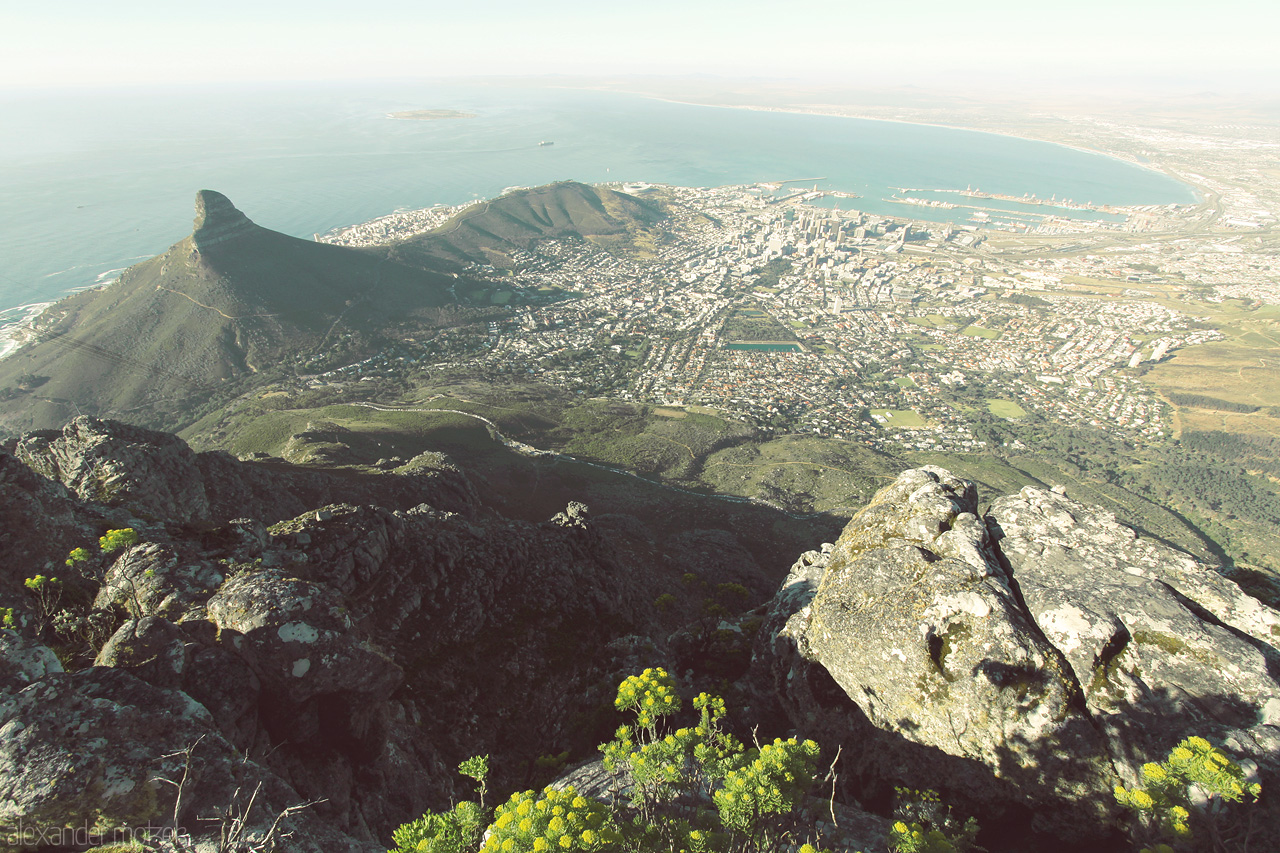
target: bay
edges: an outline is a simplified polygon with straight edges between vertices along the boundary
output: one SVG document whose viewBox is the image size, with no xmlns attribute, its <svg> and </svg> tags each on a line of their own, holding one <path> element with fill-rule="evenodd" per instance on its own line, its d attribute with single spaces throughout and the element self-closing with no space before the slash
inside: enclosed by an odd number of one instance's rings
<svg viewBox="0 0 1280 853">
<path fill-rule="evenodd" d="M 1018 138 L 941 127 L 812 115 L 687 105 L 616 92 L 449 83 L 366 83 L 352 85 L 155 89 L 150 91 L 6 94 L 0 98 L 0 310 L 13 320 L 16 307 L 50 300 L 108 279 L 123 267 L 158 253 L 190 233 L 194 192 L 205 187 L 223 192 L 255 222 L 304 238 L 396 211 L 495 196 L 509 186 L 531 186 L 568 178 L 586 182 L 637 181 L 701 187 L 810 178 L 804 185 L 862 195 L 840 206 L 920 220 L 962 220 L 969 212 L 890 204 L 895 187 L 962 189 L 970 185 L 991 194 L 1052 196 L 1112 205 L 1192 203 L 1195 191 L 1162 173 L 1099 154 Z M 389 113 L 417 109 L 459 110 L 475 117 L 426 121 L 392 119 Z"/>
</svg>

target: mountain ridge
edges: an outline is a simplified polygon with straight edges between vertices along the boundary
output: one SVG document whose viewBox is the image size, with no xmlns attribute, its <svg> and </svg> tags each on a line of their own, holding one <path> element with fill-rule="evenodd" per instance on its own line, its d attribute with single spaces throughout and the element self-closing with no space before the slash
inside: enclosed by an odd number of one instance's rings
<svg viewBox="0 0 1280 853">
<path fill-rule="evenodd" d="M 537 241 L 547 239 L 585 240 L 606 248 L 625 246 L 639 233 L 665 218 L 665 214 L 653 203 L 608 188 L 593 186 L 574 181 L 562 181 L 542 186 L 512 190 L 495 199 L 480 202 L 465 209 L 437 228 L 392 246 L 391 256 L 409 263 L 424 263 L 436 258 L 462 263 L 483 263 L 498 266 L 510 265 L 513 252 L 529 250 Z"/>
<path fill-rule="evenodd" d="M 23 388 L 21 377 L 35 377 L 39 385 L 0 403 L 0 424 L 14 431 L 57 426 L 79 413 L 123 415 L 147 423 L 256 375 L 260 370 L 321 349 L 346 350 L 355 358 L 374 351 L 389 327 L 410 321 L 434 325 L 440 307 L 454 301 L 458 278 L 397 263 L 376 250 L 354 249 L 302 240 L 258 226 L 220 193 L 205 189 L 197 193 L 193 233 L 154 258 L 128 268 L 111 286 L 78 294 L 56 304 L 37 320 L 27 343 L 0 363 L 0 386 Z"/>
</svg>

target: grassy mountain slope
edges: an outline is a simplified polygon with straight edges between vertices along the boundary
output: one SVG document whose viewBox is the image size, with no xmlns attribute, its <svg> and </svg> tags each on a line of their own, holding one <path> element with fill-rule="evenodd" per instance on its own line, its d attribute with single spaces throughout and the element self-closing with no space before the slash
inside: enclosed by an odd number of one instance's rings
<svg viewBox="0 0 1280 853">
<path fill-rule="evenodd" d="M 42 316 L 27 346 L 0 363 L 0 389 L 8 387 L 10 398 L 0 403 L 0 426 L 11 431 L 56 426 L 78 413 L 122 417 L 135 422 L 166 422 L 155 413 L 182 411 L 236 383 L 300 355 L 320 351 L 345 351 L 353 358 L 373 348 L 391 326 L 416 320 L 430 323 L 441 305 L 450 300 L 454 278 L 401 265 L 376 253 L 301 240 L 254 225 L 219 194 L 203 190 L 197 197 L 196 230 L 163 254 L 128 269 L 116 284 L 68 298 Z"/>
<path fill-rule="evenodd" d="M 458 262 L 490 263 L 496 266 L 511 266 L 510 255 L 515 250 L 528 250 L 538 239 L 584 239 L 606 247 L 625 246 L 636 236 L 663 218 L 663 213 L 653 204 L 616 191 L 569 181 L 539 187 L 517 190 L 490 201 L 481 202 L 466 209 L 437 229 L 405 241 L 393 249 L 391 256 L 411 265 L 424 265 L 437 258 Z"/>
</svg>

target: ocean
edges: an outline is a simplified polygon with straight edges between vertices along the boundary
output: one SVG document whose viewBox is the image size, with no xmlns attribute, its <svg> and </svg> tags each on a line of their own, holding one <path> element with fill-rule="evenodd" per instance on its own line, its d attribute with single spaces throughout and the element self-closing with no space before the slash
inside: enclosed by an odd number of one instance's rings
<svg viewBox="0 0 1280 853">
<path fill-rule="evenodd" d="M 305 238 L 396 211 L 495 196 L 507 188 L 570 179 L 586 182 L 635 181 L 701 186 L 807 179 L 803 185 L 859 194 L 840 206 L 923 220 L 967 217 L 969 211 L 901 206 L 884 201 L 899 187 L 958 190 L 971 186 L 991 193 L 1120 205 L 1194 203 L 1194 190 L 1161 173 L 1100 154 L 994 134 L 922 125 L 680 104 L 621 93 L 590 90 L 417 83 L 200 88 L 146 91 L 0 95 L 0 321 L 16 319 L 35 306 L 110 279 L 123 267 L 161 252 L 190 233 L 195 191 L 205 188 L 222 191 L 257 224 Z M 474 114 L 473 118 L 418 121 L 388 118 L 392 111 L 445 108 Z"/>
</svg>

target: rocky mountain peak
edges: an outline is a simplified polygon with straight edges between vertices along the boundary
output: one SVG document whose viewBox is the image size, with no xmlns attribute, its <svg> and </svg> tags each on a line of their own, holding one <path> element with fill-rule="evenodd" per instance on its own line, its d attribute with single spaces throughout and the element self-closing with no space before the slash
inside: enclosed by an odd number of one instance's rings
<svg viewBox="0 0 1280 853">
<path fill-rule="evenodd" d="M 203 189 L 196 193 L 193 239 L 198 250 L 203 250 L 209 247 L 248 233 L 255 224 L 244 214 L 224 195 L 213 190 Z"/>
</svg>

